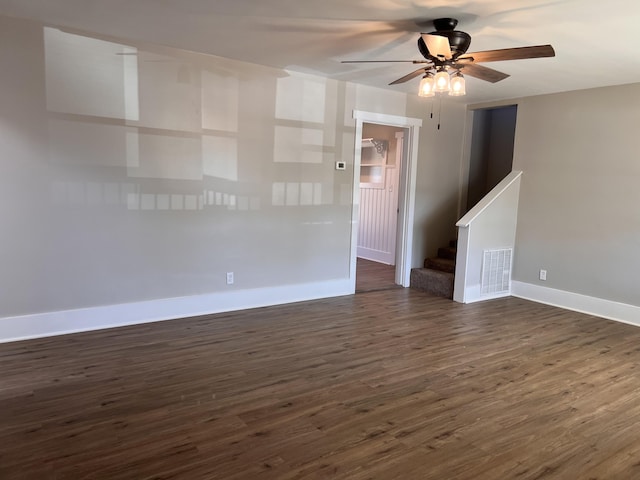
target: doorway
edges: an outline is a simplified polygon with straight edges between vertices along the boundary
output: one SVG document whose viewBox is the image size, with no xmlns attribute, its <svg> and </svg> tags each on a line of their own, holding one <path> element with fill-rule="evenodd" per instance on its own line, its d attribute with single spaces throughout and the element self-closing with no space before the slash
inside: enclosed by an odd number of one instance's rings
<svg viewBox="0 0 640 480">
<path fill-rule="evenodd" d="M 383 263 L 393 271 L 393 284 L 408 287 L 411 267 L 411 257 L 418 144 L 419 129 L 422 123 L 420 119 L 358 111 L 353 112 L 356 120 L 352 213 L 350 278 L 352 283 L 352 292 L 356 291 L 357 266 L 359 254 L 363 261 Z M 394 213 L 388 219 L 396 225 L 387 229 L 386 247 L 382 249 L 372 248 L 359 242 L 359 236 L 365 235 L 360 230 L 360 222 L 361 200 L 368 194 L 361 191 L 361 184 L 370 190 L 377 189 L 377 197 L 387 196 L 395 202 L 391 206 L 387 205 L 385 211 Z M 390 183 L 393 177 L 387 178 L 388 170 L 394 170 L 397 177 L 396 184 Z M 393 159 L 389 159 L 391 138 L 396 148 L 393 152 Z M 389 231 L 395 246 L 389 246 Z M 386 139 L 387 145 L 379 142 Z M 400 150 L 398 162 L 398 145 Z"/>
<path fill-rule="evenodd" d="M 400 172 L 403 161 L 404 141 L 406 128 L 363 122 L 361 143 L 360 187 L 360 203 L 358 229 L 356 282 L 356 292 L 389 289 L 397 286 L 395 279 L 398 207 L 399 197 L 398 193 Z"/>
</svg>

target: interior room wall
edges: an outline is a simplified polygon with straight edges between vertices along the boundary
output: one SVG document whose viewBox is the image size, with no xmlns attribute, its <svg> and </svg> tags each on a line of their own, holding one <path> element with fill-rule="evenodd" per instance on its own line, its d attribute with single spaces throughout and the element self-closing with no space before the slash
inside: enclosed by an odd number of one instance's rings
<svg viewBox="0 0 640 480">
<path fill-rule="evenodd" d="M 463 162 L 469 162 L 463 158 L 463 142 L 466 114 L 466 105 L 462 103 L 443 101 L 440 119 L 436 115 L 431 119 L 430 111 L 437 108 L 438 99 L 434 100 L 428 98 L 416 97 L 414 102 L 408 104 L 408 117 L 425 118 L 420 133 L 420 153 L 418 175 L 416 184 L 415 221 L 413 244 L 413 255 L 412 266 L 421 267 L 427 257 L 435 256 L 438 248 L 449 245 L 449 241 L 456 238 L 457 234 L 455 224 L 458 219 L 458 206 L 460 191 L 460 180 Z"/>
<path fill-rule="evenodd" d="M 640 84 L 635 84 L 526 98 L 519 101 L 513 169 L 523 171 L 519 208 L 513 280 L 631 305 L 639 306 L 640 264 L 640 216 L 637 209 L 640 204 L 640 162 L 638 158 L 637 128 L 640 123 Z M 547 270 L 547 281 L 539 280 L 539 269 Z"/>
<path fill-rule="evenodd" d="M 0 220 L 2 224 L 0 318 L 175 298 L 193 298 L 214 292 L 250 306 L 255 293 L 274 286 L 316 285 L 320 282 L 339 282 L 349 277 L 354 139 L 353 109 L 423 118 L 425 113 L 419 97 L 170 49 L 71 33 L 22 20 L 0 17 L 0 153 L 2 157 Z M 427 244 L 440 235 L 438 223 L 457 194 L 463 106 L 443 106 L 444 130 L 427 125 L 421 130 L 414 255 L 421 259 Z M 336 160 L 347 161 L 347 171 L 335 171 Z M 226 285 L 226 272 L 234 272 L 234 284 Z M 204 311 L 216 310 L 216 305 L 205 302 Z M 339 289 L 328 290 L 326 295 L 348 292 Z"/>
</svg>

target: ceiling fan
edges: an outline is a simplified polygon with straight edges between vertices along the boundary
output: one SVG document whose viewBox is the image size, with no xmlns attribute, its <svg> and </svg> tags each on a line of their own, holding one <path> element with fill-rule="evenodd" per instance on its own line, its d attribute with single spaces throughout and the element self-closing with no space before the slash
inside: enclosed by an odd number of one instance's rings
<svg viewBox="0 0 640 480">
<path fill-rule="evenodd" d="M 421 75 L 423 76 L 419 91 L 419 96 L 432 96 L 437 92 L 447 92 L 451 95 L 465 95 L 464 77 L 462 73 L 488 82 L 495 83 L 509 77 L 508 74 L 480 65 L 485 62 L 551 57 L 555 56 L 555 51 L 551 45 L 542 45 L 482 51 L 470 53 L 466 53 L 471 43 L 471 36 L 467 33 L 455 29 L 459 21 L 453 18 L 441 18 L 432 21 L 436 31 L 428 33 L 422 33 L 417 43 L 420 52 L 426 60 L 375 60 L 345 61 L 341 63 L 369 63 L 406 62 L 423 65 L 420 68 L 390 83 L 392 85 L 403 83 Z"/>
</svg>

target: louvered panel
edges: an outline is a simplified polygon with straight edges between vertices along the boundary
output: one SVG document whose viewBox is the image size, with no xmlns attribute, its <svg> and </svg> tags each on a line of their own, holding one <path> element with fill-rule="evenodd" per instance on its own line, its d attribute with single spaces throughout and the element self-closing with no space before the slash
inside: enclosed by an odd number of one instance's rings
<svg viewBox="0 0 640 480">
<path fill-rule="evenodd" d="M 510 293 L 511 279 L 511 271 L 512 249 L 489 250 L 484 251 L 482 272 L 481 295 L 489 295 L 506 293 Z"/>
</svg>

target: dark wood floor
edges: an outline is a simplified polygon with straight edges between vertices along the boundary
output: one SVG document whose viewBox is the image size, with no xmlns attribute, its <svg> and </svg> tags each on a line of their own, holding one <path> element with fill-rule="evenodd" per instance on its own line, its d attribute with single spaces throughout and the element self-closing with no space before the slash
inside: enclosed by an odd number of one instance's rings
<svg viewBox="0 0 640 480">
<path fill-rule="evenodd" d="M 360 258 L 357 258 L 356 277 L 356 293 L 384 290 L 394 288 L 403 288 L 395 283 L 395 266 L 388 265 Z"/>
<path fill-rule="evenodd" d="M 0 478 L 5 479 L 371 479 L 640 479 L 640 329 L 513 298 L 466 306 L 406 289 L 394 289 L 338 298 L 24 342 L 0 345 Z"/>
</svg>

